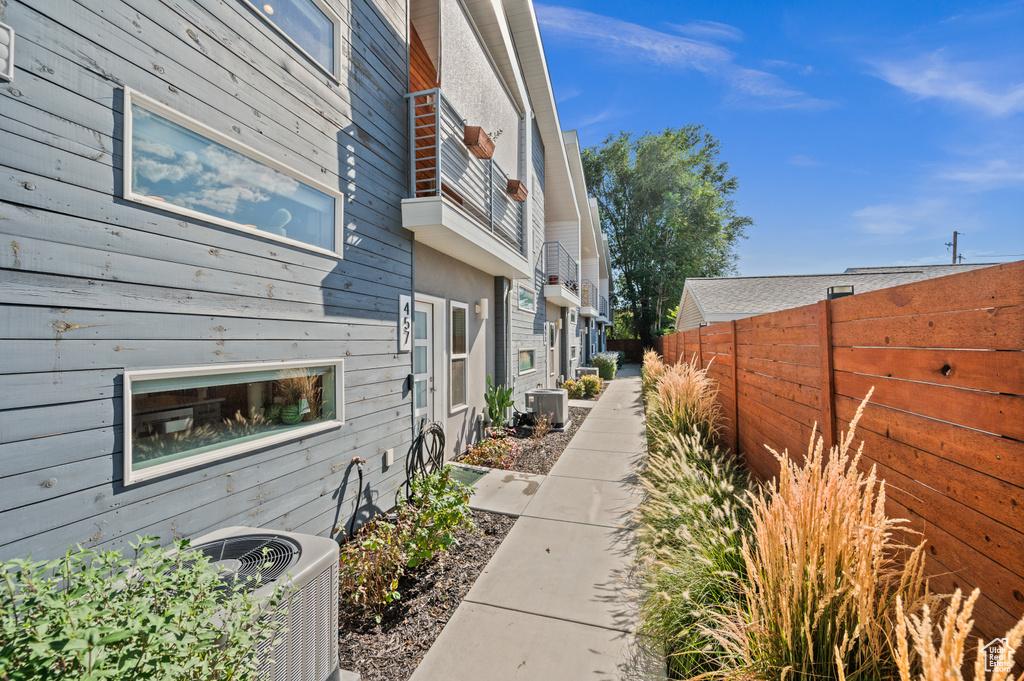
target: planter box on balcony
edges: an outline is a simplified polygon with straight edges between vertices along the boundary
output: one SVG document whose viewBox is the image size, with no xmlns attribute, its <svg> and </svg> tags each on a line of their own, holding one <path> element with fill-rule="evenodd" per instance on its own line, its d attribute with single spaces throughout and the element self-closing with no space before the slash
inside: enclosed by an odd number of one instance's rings
<svg viewBox="0 0 1024 681">
<path fill-rule="evenodd" d="M 496 146 L 481 126 L 466 126 L 464 132 L 464 143 L 477 158 L 484 159 L 491 159 Z"/>
<path fill-rule="evenodd" d="M 519 180 L 509 179 L 507 183 L 507 192 L 513 200 L 520 202 L 525 202 L 528 193 L 524 183 Z"/>
</svg>

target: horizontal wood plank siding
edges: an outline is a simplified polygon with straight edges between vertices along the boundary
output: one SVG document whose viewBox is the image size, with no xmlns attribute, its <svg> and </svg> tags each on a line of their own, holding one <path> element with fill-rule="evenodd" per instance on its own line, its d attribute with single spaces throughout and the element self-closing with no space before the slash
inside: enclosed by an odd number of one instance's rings
<svg viewBox="0 0 1024 681">
<path fill-rule="evenodd" d="M 342 18 L 339 83 L 326 75 L 241 2 L 115 0 L 99 3 L 29 0 L 7 6 L 5 18 L 19 33 L 15 86 L 0 89 L 0 302 L 0 558 L 60 556 L 69 545 L 120 546 L 143 533 L 158 535 L 164 542 L 235 523 L 337 536 L 360 504 L 360 521 L 391 506 L 404 476 L 403 458 L 411 443 L 411 402 L 404 384 L 411 356 L 396 353 L 397 298 L 412 291 L 412 242 L 400 219 L 408 172 L 407 88 L 409 83 L 407 5 L 397 0 L 328 0 Z M 344 357 L 345 423 L 337 428 L 127 487 L 123 484 L 122 379 L 124 370 Z M 344 195 L 344 254 L 337 258 L 125 201 L 120 197 L 124 162 L 123 93 L 128 86 L 336 189 Z M 364 491 L 357 489 L 353 457 L 366 458 Z M 384 451 L 394 448 L 397 464 L 385 469 Z"/>
</svg>

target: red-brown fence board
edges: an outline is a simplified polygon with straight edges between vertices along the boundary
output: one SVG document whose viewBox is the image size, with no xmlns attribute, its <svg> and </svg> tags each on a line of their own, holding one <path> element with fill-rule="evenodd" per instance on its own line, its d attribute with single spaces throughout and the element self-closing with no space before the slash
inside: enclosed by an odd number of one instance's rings
<svg viewBox="0 0 1024 681">
<path fill-rule="evenodd" d="M 845 431 L 863 397 L 872 386 L 876 389 L 859 425 L 855 446 L 864 443 L 864 470 L 874 464 L 887 483 L 887 508 L 898 517 L 907 518 L 928 542 L 929 569 L 935 589 L 981 587 L 983 594 L 975 609 L 977 634 L 988 639 L 1000 636 L 1024 614 L 1024 260 L 691 330 L 658 339 L 665 361 L 689 361 L 696 354 L 718 384 L 723 417 L 722 444 L 737 449 L 755 476 L 764 482 L 777 475 L 778 465 L 764 444 L 803 460 L 814 424 L 826 433 Z"/>
</svg>

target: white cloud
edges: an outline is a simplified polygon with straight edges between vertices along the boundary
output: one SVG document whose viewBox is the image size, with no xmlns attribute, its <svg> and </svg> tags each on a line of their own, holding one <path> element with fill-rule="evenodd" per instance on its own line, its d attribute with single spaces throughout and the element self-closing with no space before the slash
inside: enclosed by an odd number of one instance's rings
<svg viewBox="0 0 1024 681">
<path fill-rule="evenodd" d="M 727 24 L 711 21 L 700 20 L 682 24 L 667 24 L 671 29 L 683 35 L 710 40 L 729 41 L 741 41 L 744 37 L 743 31 L 735 27 Z"/>
<path fill-rule="evenodd" d="M 1024 184 L 1024 163 L 1017 161 L 1011 161 L 1004 158 L 990 159 L 983 164 L 968 168 L 962 167 L 947 169 L 939 174 L 939 178 L 968 184 L 973 189 L 984 190 L 1010 186 Z"/>
<path fill-rule="evenodd" d="M 935 98 L 952 102 L 981 111 L 991 116 L 1000 117 L 1024 112 L 1024 83 L 1016 83 L 1000 86 L 985 81 L 988 74 L 1006 72 L 997 64 L 950 63 L 941 49 L 919 59 L 909 62 L 874 62 L 880 78 L 920 99 Z"/>
<path fill-rule="evenodd" d="M 545 33 L 586 41 L 588 47 L 602 50 L 625 62 L 645 61 L 656 66 L 684 70 L 694 70 L 719 79 L 731 88 L 733 101 L 742 98 L 768 108 L 823 108 L 831 105 L 787 86 L 782 79 L 773 74 L 739 66 L 733 52 L 713 43 L 651 29 L 640 25 L 572 8 L 541 4 L 536 4 L 538 18 Z M 719 38 L 729 35 L 733 39 L 743 34 L 732 27 L 714 22 L 694 22 L 674 29 L 702 30 L 705 37 L 712 33 Z"/>
<path fill-rule="evenodd" d="M 763 60 L 762 63 L 766 68 L 778 68 L 796 71 L 798 73 L 805 76 L 810 75 L 815 71 L 814 67 L 809 65 L 802 65 L 782 60 L 768 59 L 770 60 Z"/>
<path fill-rule="evenodd" d="M 790 165 L 801 167 L 816 167 L 822 165 L 822 162 L 806 154 L 797 154 L 790 157 L 787 161 Z"/>
<path fill-rule="evenodd" d="M 172 149 L 163 145 L 149 143 L 140 140 L 135 142 L 132 159 L 133 169 L 140 176 L 154 183 L 166 180 L 173 182 L 179 182 L 189 177 L 198 175 L 204 170 L 195 153 L 187 152 L 177 156 Z M 138 153 L 134 152 L 154 153 L 156 157 Z M 170 162 L 162 162 L 159 158 L 167 158 Z M 169 150 L 169 154 L 163 153 Z"/>
<path fill-rule="evenodd" d="M 895 236 L 904 235 L 922 227 L 933 227 L 938 222 L 945 222 L 944 218 L 948 202 L 938 199 L 921 199 L 905 204 L 888 203 L 865 207 L 853 213 L 853 217 L 859 221 L 859 230 L 871 234 Z"/>
</svg>

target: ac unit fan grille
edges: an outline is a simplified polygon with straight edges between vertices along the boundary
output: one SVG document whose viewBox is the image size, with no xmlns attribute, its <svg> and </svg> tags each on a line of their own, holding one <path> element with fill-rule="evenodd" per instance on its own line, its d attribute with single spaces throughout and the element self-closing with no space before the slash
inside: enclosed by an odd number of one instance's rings
<svg viewBox="0 0 1024 681">
<path fill-rule="evenodd" d="M 220 567 L 223 571 L 222 580 L 233 586 L 238 585 L 246 591 L 252 592 L 261 585 L 268 584 L 283 575 L 293 565 L 297 562 L 301 553 L 301 548 L 289 539 L 278 535 L 264 535 L 253 534 L 224 539 L 191 547 L 191 549 L 207 557 L 215 568 Z M 258 574 L 261 578 L 259 584 L 252 578 Z"/>
</svg>

